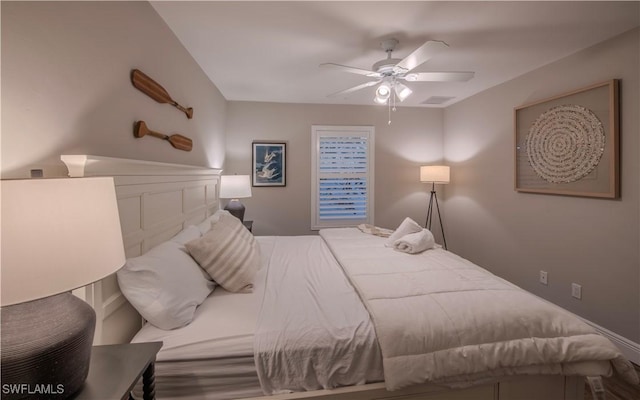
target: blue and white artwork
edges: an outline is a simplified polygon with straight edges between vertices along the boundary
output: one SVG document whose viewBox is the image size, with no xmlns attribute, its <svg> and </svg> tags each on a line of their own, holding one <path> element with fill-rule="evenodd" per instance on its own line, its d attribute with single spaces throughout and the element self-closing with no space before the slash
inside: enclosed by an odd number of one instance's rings
<svg viewBox="0 0 640 400">
<path fill-rule="evenodd" d="M 286 143 L 253 143 L 253 186 L 286 186 Z"/>
</svg>

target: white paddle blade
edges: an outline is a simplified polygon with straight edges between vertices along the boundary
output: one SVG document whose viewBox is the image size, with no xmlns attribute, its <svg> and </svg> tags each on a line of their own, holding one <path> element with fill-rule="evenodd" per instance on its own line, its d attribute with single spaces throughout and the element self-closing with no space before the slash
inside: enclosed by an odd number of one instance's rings
<svg viewBox="0 0 640 400">
<path fill-rule="evenodd" d="M 428 41 L 422 45 L 408 56 L 399 62 L 394 68 L 394 72 L 401 73 L 410 71 L 427 61 L 444 49 L 449 46 L 443 41 Z"/>
<path fill-rule="evenodd" d="M 474 72 L 424 72 L 420 73 L 409 73 L 401 79 L 411 82 L 415 81 L 420 82 L 464 82 L 468 81 L 474 77 Z"/>
<path fill-rule="evenodd" d="M 378 77 L 382 76 L 379 73 L 369 70 L 346 66 L 338 64 L 332 63 L 324 63 L 319 65 L 320 67 L 340 70 L 346 72 L 373 77 Z"/>
<path fill-rule="evenodd" d="M 363 84 L 352 87 L 332 94 L 328 95 L 328 97 L 334 97 L 351 93 L 364 88 L 373 86 L 379 83 L 381 81 L 371 81 Z"/>
</svg>

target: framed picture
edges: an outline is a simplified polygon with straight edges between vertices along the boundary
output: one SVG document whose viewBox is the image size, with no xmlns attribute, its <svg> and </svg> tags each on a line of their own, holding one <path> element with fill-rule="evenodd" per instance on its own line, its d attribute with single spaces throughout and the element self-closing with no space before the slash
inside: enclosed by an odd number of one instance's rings
<svg viewBox="0 0 640 400">
<path fill-rule="evenodd" d="M 252 142 L 252 186 L 286 186 L 286 142 Z"/>
<path fill-rule="evenodd" d="M 618 80 L 611 80 L 551 98 L 517 107 L 514 111 L 515 125 L 515 190 L 521 192 L 538 193 L 603 198 L 619 198 L 619 133 Z"/>
</svg>

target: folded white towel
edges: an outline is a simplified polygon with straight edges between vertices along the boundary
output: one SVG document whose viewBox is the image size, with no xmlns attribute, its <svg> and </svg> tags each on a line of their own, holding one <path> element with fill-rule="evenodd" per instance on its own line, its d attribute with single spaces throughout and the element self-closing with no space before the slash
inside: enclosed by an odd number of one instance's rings
<svg viewBox="0 0 640 400">
<path fill-rule="evenodd" d="M 393 247 L 395 241 L 399 239 L 408 234 L 420 232 L 423 228 L 416 222 L 410 218 L 406 217 L 396 230 L 391 234 L 385 244 L 385 246 L 389 247 Z"/>
<path fill-rule="evenodd" d="M 427 229 L 424 229 L 419 232 L 408 234 L 397 240 L 393 244 L 394 249 L 405 253 L 414 254 L 422 252 L 429 249 L 434 248 L 435 242 L 433 234 Z"/>
</svg>

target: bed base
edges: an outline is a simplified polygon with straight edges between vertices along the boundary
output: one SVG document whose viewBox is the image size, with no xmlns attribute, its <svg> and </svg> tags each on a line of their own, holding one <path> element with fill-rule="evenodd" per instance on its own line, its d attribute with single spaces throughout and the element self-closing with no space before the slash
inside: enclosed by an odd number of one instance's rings
<svg viewBox="0 0 640 400">
<path fill-rule="evenodd" d="M 584 400 L 585 383 L 583 377 L 563 376 L 521 376 L 506 378 L 496 383 L 481 385 L 463 389 L 451 389 L 429 384 L 418 385 L 405 389 L 391 392 L 386 390 L 383 383 L 378 383 L 324 390 L 249 398 L 244 400 L 281 400 L 304 399 L 341 400 L 501 400 Z"/>
</svg>

